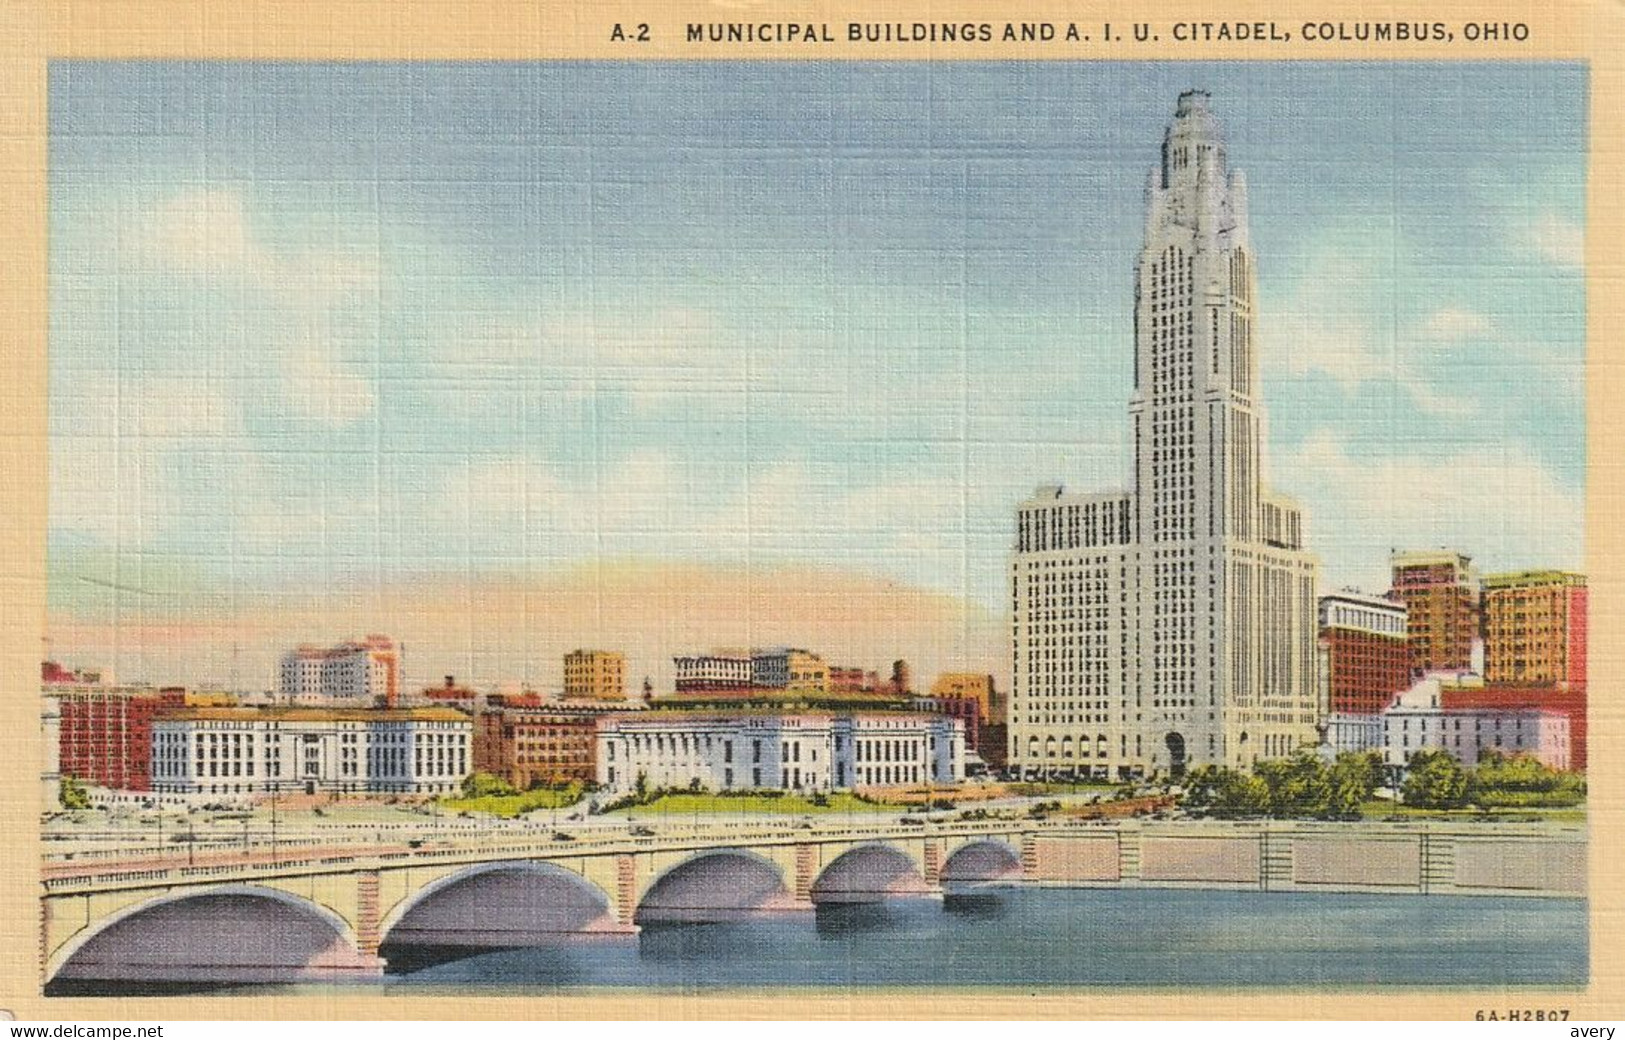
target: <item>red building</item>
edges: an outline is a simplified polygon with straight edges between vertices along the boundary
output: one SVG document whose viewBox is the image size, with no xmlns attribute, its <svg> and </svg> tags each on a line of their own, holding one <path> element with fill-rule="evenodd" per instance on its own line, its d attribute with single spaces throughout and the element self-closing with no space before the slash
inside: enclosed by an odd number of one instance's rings
<svg viewBox="0 0 1625 1040">
<path fill-rule="evenodd" d="M 1570 752 L 1570 768 L 1578 772 L 1585 772 L 1587 763 L 1587 698 L 1584 684 L 1570 685 L 1560 683 L 1542 684 L 1493 683 L 1480 685 L 1458 685 L 1446 683 L 1441 690 L 1441 706 L 1445 708 L 1501 709 L 1505 710 L 1542 709 L 1561 712 L 1567 715 L 1569 722 Z"/>
<path fill-rule="evenodd" d="M 975 697 L 926 697 L 914 699 L 911 703 L 913 709 L 960 720 L 963 725 L 967 750 L 981 755 L 984 744 L 984 727 L 988 721 L 981 700 Z"/>
<path fill-rule="evenodd" d="M 481 711 L 476 717 L 473 746 L 474 771 L 495 774 L 521 790 L 542 784 L 595 781 L 598 711 L 510 709 Z"/>
<path fill-rule="evenodd" d="M 1319 602 L 1319 627 L 1328 709 L 1333 713 L 1372 715 L 1382 712 L 1397 694 L 1411 686 L 1412 649 L 1407 639 L 1407 609 L 1401 602 L 1347 590 L 1322 597 Z"/>
<path fill-rule="evenodd" d="M 183 689 L 157 690 L 147 687 L 93 686 L 59 685 L 49 691 L 60 700 L 60 773 L 102 787 L 135 791 L 151 791 L 152 721 L 159 710 L 184 706 L 187 698 Z"/>
<path fill-rule="evenodd" d="M 488 694 L 487 703 L 491 708 L 541 708 L 546 703 L 542 695 L 534 691 L 526 690 L 520 692 L 496 693 Z"/>
<path fill-rule="evenodd" d="M 472 688 L 456 684 L 454 676 L 446 675 L 442 686 L 428 687 L 423 690 L 422 699 L 436 706 L 458 708 L 471 713 L 475 710 L 477 695 Z"/>
<path fill-rule="evenodd" d="M 829 687 L 832 692 L 872 692 L 878 689 L 880 685 L 877 672 L 859 667 L 831 666 L 829 670 Z"/>
</svg>

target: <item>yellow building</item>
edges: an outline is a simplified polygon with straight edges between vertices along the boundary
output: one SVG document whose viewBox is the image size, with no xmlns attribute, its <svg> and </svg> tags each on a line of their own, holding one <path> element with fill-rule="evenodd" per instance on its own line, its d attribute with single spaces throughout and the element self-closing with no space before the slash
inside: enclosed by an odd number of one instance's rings
<svg viewBox="0 0 1625 1040">
<path fill-rule="evenodd" d="M 1407 636 L 1412 652 L 1412 669 L 1416 674 L 1434 671 L 1462 672 L 1473 670 L 1473 643 L 1479 634 L 1480 582 L 1469 555 L 1447 550 L 1419 552 L 1394 552 L 1391 557 L 1392 587 L 1388 597 L 1404 604 L 1407 609 Z"/>
<path fill-rule="evenodd" d="M 790 691 L 803 692 L 828 693 L 830 685 L 829 665 L 817 654 L 805 650 L 791 649 L 786 652 L 788 679 L 786 687 Z"/>
<path fill-rule="evenodd" d="M 997 691 L 994 678 L 990 673 L 975 673 L 950 672 L 939 674 L 932 685 L 930 696 L 935 699 L 974 699 L 980 703 L 982 718 L 991 724 L 1002 724 L 1006 722 L 1004 699 Z"/>
<path fill-rule="evenodd" d="M 240 703 L 239 697 L 233 693 L 221 691 L 188 691 L 185 695 L 185 707 L 234 707 Z"/>
<path fill-rule="evenodd" d="M 625 654 L 615 651 L 577 649 L 565 655 L 563 697 L 568 700 L 621 701 L 626 700 L 625 669 Z"/>
<path fill-rule="evenodd" d="M 1584 683 L 1586 679 L 1587 619 L 1587 588 L 1585 575 L 1559 571 L 1531 571 L 1487 576 L 1482 582 L 1485 646 L 1485 678 L 1492 683 Z"/>
</svg>

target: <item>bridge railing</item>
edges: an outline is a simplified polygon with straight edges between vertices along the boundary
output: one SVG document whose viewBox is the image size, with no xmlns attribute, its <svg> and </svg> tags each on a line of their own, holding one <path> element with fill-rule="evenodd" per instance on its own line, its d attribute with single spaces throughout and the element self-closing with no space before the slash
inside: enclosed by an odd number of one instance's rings
<svg viewBox="0 0 1625 1040">
<path fill-rule="evenodd" d="M 446 837 L 420 847 L 357 846 L 348 848 L 288 842 L 270 846 L 256 844 L 183 852 L 170 847 L 157 857 L 143 850 L 125 851 L 119 863 L 126 869 L 109 869 L 89 863 L 58 861 L 46 866 L 42 880 L 48 892 L 144 882 L 255 875 L 308 870 L 356 869 L 463 858 L 555 858 L 573 853 L 595 855 L 666 848 L 700 847 L 748 842 L 771 844 L 905 838 L 940 834 L 1011 833 L 1031 824 L 1021 821 L 954 821 L 937 824 L 909 825 L 894 823 L 779 826 L 744 823 L 717 828 L 662 827 L 656 834 L 631 834 L 614 828 L 586 832 L 564 839 L 549 835 L 515 842 L 509 834 L 496 841 Z"/>
<path fill-rule="evenodd" d="M 41 876 L 47 892 L 236 876 L 260 876 L 291 872 L 334 872 L 460 860 L 536 858 L 551 859 L 667 849 L 681 850 L 740 844 L 774 845 L 996 834 L 1008 837 L 1033 833 L 1064 835 L 1127 829 L 1149 836 L 1165 833 L 1187 835 L 1273 832 L 1303 834 L 1350 827 L 1346 823 L 1311 821 L 1114 821 L 1031 819 L 922 822 L 914 825 L 894 822 L 773 825 L 745 822 L 714 828 L 661 827 L 648 835 L 607 828 L 580 832 L 567 840 L 551 834 L 521 837 L 507 832 L 474 840 L 465 835 L 428 840 L 422 846 L 365 844 L 327 845 L 282 842 L 278 845 L 182 850 L 171 848 L 156 856 L 146 849 L 125 852 L 119 860 L 57 861 L 46 864 Z M 1584 827 L 1573 825 L 1499 823 L 1492 829 L 1495 837 L 1584 837 Z M 1430 821 L 1368 822 L 1357 825 L 1366 833 L 1413 834 L 1436 828 Z"/>
</svg>

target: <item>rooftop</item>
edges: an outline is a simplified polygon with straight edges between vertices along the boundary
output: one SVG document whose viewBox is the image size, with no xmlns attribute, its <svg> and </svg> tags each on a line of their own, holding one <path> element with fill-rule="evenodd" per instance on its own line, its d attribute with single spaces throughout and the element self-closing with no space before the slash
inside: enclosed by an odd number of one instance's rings
<svg viewBox="0 0 1625 1040">
<path fill-rule="evenodd" d="M 451 708 L 403 708 L 389 709 L 373 708 L 272 706 L 268 707 L 198 707 L 173 708 L 160 713 L 160 718 L 167 720 L 192 721 L 287 721 L 291 722 L 350 721 L 362 722 L 435 721 L 453 722 L 469 720 L 469 715 Z"/>
</svg>

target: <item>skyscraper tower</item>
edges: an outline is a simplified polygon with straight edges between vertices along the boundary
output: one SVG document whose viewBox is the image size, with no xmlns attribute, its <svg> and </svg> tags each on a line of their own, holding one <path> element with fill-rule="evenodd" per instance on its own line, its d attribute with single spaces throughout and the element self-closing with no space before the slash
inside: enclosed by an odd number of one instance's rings
<svg viewBox="0 0 1625 1040">
<path fill-rule="evenodd" d="M 1195 763 L 1245 764 L 1283 755 L 1316 738 L 1315 561 L 1303 548 L 1302 510 L 1266 486 L 1256 329 L 1256 280 L 1248 231 L 1247 190 L 1240 172 L 1229 170 L 1222 132 L 1204 91 L 1182 93 L 1147 186 L 1144 243 L 1137 262 L 1133 386 L 1129 407 L 1133 436 L 1133 486 L 1131 491 L 1081 496 L 1046 486 L 1020 506 L 1012 582 L 1014 668 L 1010 728 L 1010 761 L 1025 772 L 1081 772 L 1099 776 L 1178 775 Z"/>
</svg>

